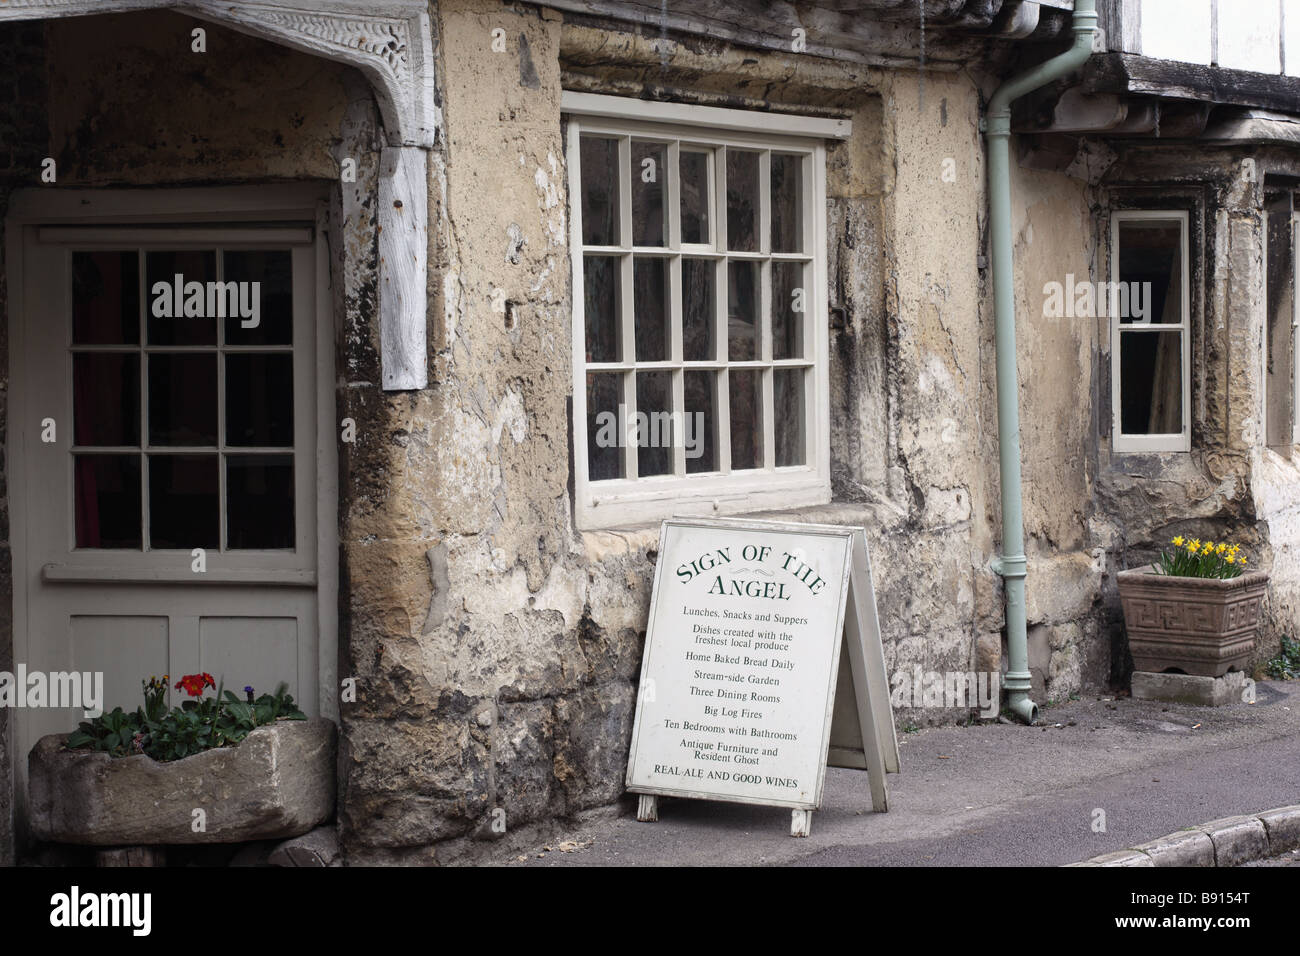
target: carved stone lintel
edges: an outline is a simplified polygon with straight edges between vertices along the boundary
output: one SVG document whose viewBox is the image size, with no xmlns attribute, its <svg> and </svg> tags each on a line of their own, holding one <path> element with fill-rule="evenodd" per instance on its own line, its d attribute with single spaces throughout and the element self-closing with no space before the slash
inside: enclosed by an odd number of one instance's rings
<svg viewBox="0 0 1300 956">
<path fill-rule="evenodd" d="M 170 9 L 358 68 L 373 86 L 389 144 L 381 160 L 378 285 L 383 389 L 388 390 L 421 389 L 426 386 L 427 152 L 435 146 L 442 117 L 436 103 L 432 35 L 427 0 L 0 0 L 0 22 L 158 9 Z"/>
<path fill-rule="evenodd" d="M 330 59 L 348 63 L 362 71 L 374 86 L 390 145 L 433 147 L 441 117 L 436 103 L 431 24 L 426 0 L 203 0 L 8 0 L 0 5 L 0 21 L 34 19 L 159 9 L 171 9 Z"/>
</svg>

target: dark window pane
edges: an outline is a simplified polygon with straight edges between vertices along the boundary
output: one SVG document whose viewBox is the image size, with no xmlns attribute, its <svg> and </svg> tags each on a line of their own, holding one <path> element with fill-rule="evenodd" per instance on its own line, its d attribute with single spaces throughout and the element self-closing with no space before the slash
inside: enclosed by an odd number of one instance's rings
<svg viewBox="0 0 1300 956">
<path fill-rule="evenodd" d="M 624 415 L 622 400 L 622 373 L 589 373 L 587 379 L 588 480 L 595 481 L 625 477 L 622 454 Z"/>
<path fill-rule="evenodd" d="M 666 204 L 665 200 L 667 172 L 667 145 L 634 141 L 631 145 L 632 167 L 632 214 L 633 244 L 640 246 L 665 246 L 667 242 Z"/>
<path fill-rule="evenodd" d="M 295 545 L 295 509 L 292 455 L 271 455 L 267 456 L 231 456 L 227 458 L 227 546 L 231 549 L 292 549 Z"/>
<path fill-rule="evenodd" d="M 613 257 L 585 256 L 583 280 L 584 290 L 585 343 L 588 362 L 609 362 L 620 361 L 622 357 L 621 338 L 618 317 L 621 284 L 620 279 L 620 260 Z"/>
<path fill-rule="evenodd" d="M 618 140 L 583 136 L 580 147 L 580 173 L 582 189 L 582 231 L 584 245 L 619 245 L 618 211 L 619 203 Z"/>
<path fill-rule="evenodd" d="M 756 332 L 759 297 L 759 268 L 756 262 L 728 262 L 729 311 L 728 316 L 728 358 L 734 362 L 758 359 Z"/>
<path fill-rule="evenodd" d="M 642 477 L 669 474 L 673 471 L 673 446 L 678 440 L 675 434 L 671 412 L 671 372 L 640 372 L 636 376 L 638 475 Z"/>
<path fill-rule="evenodd" d="M 759 180 L 759 153 L 740 151 L 728 148 L 726 152 L 726 174 L 728 250 L 754 252 L 758 251 Z"/>
<path fill-rule="evenodd" d="M 215 454 L 194 456 L 154 455 L 149 456 L 150 544 L 151 549 L 173 549 L 218 548 L 219 525 L 218 458 Z"/>
<path fill-rule="evenodd" d="M 684 390 L 685 412 L 684 421 L 685 466 L 688 473 L 717 471 L 716 433 L 717 429 L 715 383 L 719 373 L 704 371 L 685 371 L 684 376 Z"/>
<path fill-rule="evenodd" d="M 683 149 L 679 155 L 681 219 L 681 243 L 705 244 L 710 242 L 710 195 L 708 171 L 708 154 Z"/>
<path fill-rule="evenodd" d="M 243 345 L 288 345 L 292 343 L 293 321 L 292 286 L 292 259 L 289 250 L 224 251 L 224 282 L 215 297 L 218 308 L 225 307 L 225 343 Z"/>
<path fill-rule="evenodd" d="M 1180 222 L 1168 220 L 1121 220 L 1119 224 L 1119 280 L 1123 285 L 1105 304 L 1093 303 L 1096 311 L 1115 309 L 1122 323 L 1147 322 L 1177 324 L 1182 321 L 1182 263 Z"/>
<path fill-rule="evenodd" d="M 803 225 L 802 220 L 802 156 L 772 153 L 771 158 L 771 251 L 781 253 L 793 253 L 802 252 Z"/>
<path fill-rule="evenodd" d="M 142 544 L 141 497 L 141 464 L 139 455 L 75 455 L 74 459 L 76 544 L 77 548 L 140 549 Z"/>
<path fill-rule="evenodd" d="M 209 283 L 216 280 L 216 251 L 151 251 L 146 254 L 147 327 L 149 345 L 212 345 L 217 341 L 215 311 L 210 311 L 208 303 Z M 176 285 L 180 282 L 180 296 L 177 302 Z"/>
<path fill-rule="evenodd" d="M 225 359 L 226 415 L 226 443 L 232 446 L 261 446 L 292 447 L 294 443 L 293 376 L 292 355 L 275 353 L 271 354 L 228 354 Z"/>
<path fill-rule="evenodd" d="M 139 444 L 140 400 L 139 355 L 115 353 L 78 353 L 73 359 L 74 393 L 74 439 L 77 446 L 133 446 Z"/>
<path fill-rule="evenodd" d="M 668 266 L 665 259 L 653 257 L 637 257 L 634 261 L 635 362 L 665 361 L 669 359 L 669 336 L 668 332 L 669 316 Z"/>
<path fill-rule="evenodd" d="M 1181 331 L 1148 332 L 1126 331 L 1120 333 L 1121 403 L 1121 427 L 1124 434 L 1179 434 L 1183 429 Z"/>
<path fill-rule="evenodd" d="M 731 469 L 737 470 L 761 467 L 763 463 L 760 375 L 757 370 L 734 370 L 729 371 L 729 411 L 731 435 Z"/>
<path fill-rule="evenodd" d="M 687 361 L 707 361 L 717 359 L 714 341 L 716 302 L 715 262 L 709 260 L 682 258 L 682 269 L 683 358 Z"/>
<path fill-rule="evenodd" d="M 149 443 L 155 446 L 216 446 L 218 430 L 217 355 L 213 352 L 201 354 L 153 353 L 148 358 L 148 389 Z"/>
<path fill-rule="evenodd" d="M 775 465 L 779 467 L 802 465 L 806 463 L 805 415 L 804 388 L 805 371 L 801 369 L 776 369 L 773 374 L 774 406 L 773 414 Z"/>
<path fill-rule="evenodd" d="M 804 281 L 804 266 L 798 263 L 782 262 L 772 262 L 771 330 L 772 340 L 772 357 L 777 360 L 803 357 L 803 320 L 808 307 L 807 290 Z"/>
<path fill-rule="evenodd" d="M 138 344 L 140 327 L 140 282 L 137 251 L 96 251 L 92 252 L 74 252 L 72 256 L 73 290 L 73 344 Z"/>
</svg>

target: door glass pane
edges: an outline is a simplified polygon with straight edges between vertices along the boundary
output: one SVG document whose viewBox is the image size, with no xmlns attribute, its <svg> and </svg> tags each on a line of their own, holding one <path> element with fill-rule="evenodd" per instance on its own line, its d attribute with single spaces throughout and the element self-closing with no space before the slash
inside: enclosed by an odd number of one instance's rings
<svg viewBox="0 0 1300 956">
<path fill-rule="evenodd" d="M 710 195 L 708 169 L 709 154 L 682 149 L 679 155 L 681 222 L 681 243 L 705 244 L 710 242 Z"/>
<path fill-rule="evenodd" d="M 1183 322 L 1181 222 L 1171 220 L 1120 220 L 1119 225 L 1119 280 L 1122 286 L 1105 305 L 1108 311 L 1113 306 L 1118 314 L 1121 324 L 1149 322 L 1175 324 Z M 1095 307 L 1099 310 L 1104 306 L 1096 302 Z"/>
<path fill-rule="evenodd" d="M 770 209 L 771 223 L 771 251 L 779 253 L 802 253 L 802 156 L 773 153 L 771 157 Z"/>
<path fill-rule="evenodd" d="M 152 549 L 218 548 L 219 526 L 218 455 L 149 455 L 150 545 Z"/>
<path fill-rule="evenodd" d="M 224 281 L 217 305 L 225 305 L 225 343 L 235 345 L 288 345 L 292 343 L 292 259 L 289 250 L 228 250 L 223 253 L 224 267 Z"/>
<path fill-rule="evenodd" d="M 100 344 L 133 345 L 139 343 L 140 321 L 140 279 L 138 269 L 138 253 L 134 251 L 73 252 L 72 258 L 73 292 L 73 344 Z"/>
<path fill-rule="evenodd" d="M 756 332 L 759 289 L 759 265 L 753 262 L 728 262 L 728 358 L 733 361 L 745 361 L 758 359 Z"/>
<path fill-rule="evenodd" d="M 582 190 L 582 240 L 584 245 L 619 246 L 618 210 L 619 204 L 618 140 L 583 136 L 580 142 L 580 166 Z"/>
<path fill-rule="evenodd" d="M 216 353 L 153 353 L 148 356 L 148 387 L 149 443 L 154 446 L 213 446 L 217 445 L 218 423 L 217 360 Z"/>
<path fill-rule="evenodd" d="M 761 376 L 757 370 L 740 370 L 732 369 L 729 373 L 729 388 L 731 443 L 731 466 L 733 470 L 759 468 L 762 464 Z"/>
<path fill-rule="evenodd" d="M 135 353 L 80 353 L 73 356 L 74 396 L 74 437 L 76 446 L 134 446 L 139 444 L 140 412 L 139 355 Z"/>
<path fill-rule="evenodd" d="M 217 340 L 216 327 L 216 251 L 161 250 L 146 252 L 147 327 L 149 345 L 215 345 Z M 213 303 L 209 309 L 209 292 Z"/>
<path fill-rule="evenodd" d="M 140 549 L 142 544 L 141 463 L 139 454 L 123 455 L 75 455 L 73 459 L 75 509 L 76 548 L 125 549 Z"/>
<path fill-rule="evenodd" d="M 233 446 L 258 446 L 293 447 L 293 371 L 291 354 L 259 354 L 227 354 L 225 358 L 226 422 L 226 444 Z"/>
<path fill-rule="evenodd" d="M 1120 332 L 1121 406 L 1121 429 L 1124 434 L 1177 434 L 1183 431 L 1182 394 L 1182 331 L 1143 331 L 1133 330 Z"/>
<path fill-rule="evenodd" d="M 728 250 L 754 252 L 758 251 L 759 180 L 759 153 L 736 150 L 728 148 L 726 152 L 726 181 Z"/>
<path fill-rule="evenodd" d="M 666 144 L 634 141 L 631 146 L 632 164 L 632 212 L 633 244 L 639 246 L 665 246 L 667 237 L 665 187 L 667 172 L 667 148 Z"/>
<path fill-rule="evenodd" d="M 227 457 L 227 547 L 233 549 L 291 549 L 295 546 L 293 460 L 291 455 L 270 455 L 250 456 L 236 455 Z"/>
<path fill-rule="evenodd" d="M 670 359 L 668 327 L 670 312 L 669 308 L 668 267 L 666 259 L 655 256 L 637 256 L 634 265 L 635 362 L 664 361 Z"/>
</svg>

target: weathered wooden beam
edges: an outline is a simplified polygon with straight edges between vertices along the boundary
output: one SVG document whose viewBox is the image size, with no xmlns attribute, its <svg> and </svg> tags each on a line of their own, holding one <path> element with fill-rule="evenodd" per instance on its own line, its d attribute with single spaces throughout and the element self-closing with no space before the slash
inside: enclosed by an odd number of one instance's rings
<svg viewBox="0 0 1300 956">
<path fill-rule="evenodd" d="M 884 22 L 815 5 L 745 0 L 711 0 L 707 3 L 670 3 L 666 10 L 655 0 L 539 0 L 539 4 L 560 10 L 581 22 L 583 17 L 638 25 L 647 31 L 707 37 L 758 49 L 794 53 L 795 30 L 804 30 L 802 51 L 817 56 L 879 66 L 916 66 L 921 48 L 921 32 L 915 24 Z M 925 61 L 928 69 L 956 69 L 981 57 L 986 52 L 984 39 L 927 27 L 925 42 Z"/>
<path fill-rule="evenodd" d="M 417 147 L 384 147 L 381 157 L 378 216 L 378 300 L 382 365 L 382 386 L 384 390 L 423 389 L 427 384 L 426 337 L 427 224 L 428 216 L 427 151 Z"/>
<path fill-rule="evenodd" d="M 1084 67 L 1082 84 L 1085 91 L 1093 93 L 1124 93 L 1255 107 L 1290 112 L 1300 110 L 1300 78 L 1260 73 L 1148 58 L 1120 53 L 1109 53 L 1092 57 Z"/>
</svg>

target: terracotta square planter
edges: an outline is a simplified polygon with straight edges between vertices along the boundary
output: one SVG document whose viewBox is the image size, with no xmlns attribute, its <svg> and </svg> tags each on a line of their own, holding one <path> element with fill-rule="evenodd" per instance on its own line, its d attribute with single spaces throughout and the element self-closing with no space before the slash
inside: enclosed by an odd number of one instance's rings
<svg viewBox="0 0 1300 956">
<path fill-rule="evenodd" d="M 1157 673 L 1174 670 L 1193 675 L 1216 677 L 1245 667 L 1251 655 L 1269 576 L 1265 571 L 1252 571 L 1227 580 L 1170 576 L 1154 573 L 1149 567 L 1122 571 L 1117 577 L 1130 649 L 1136 670 Z"/>
</svg>

